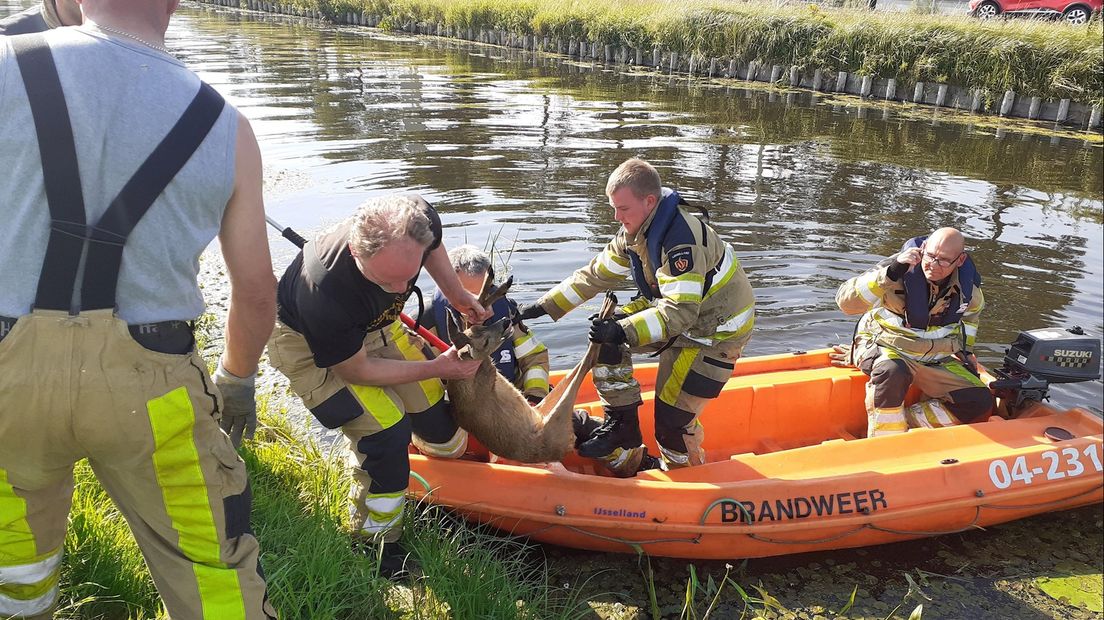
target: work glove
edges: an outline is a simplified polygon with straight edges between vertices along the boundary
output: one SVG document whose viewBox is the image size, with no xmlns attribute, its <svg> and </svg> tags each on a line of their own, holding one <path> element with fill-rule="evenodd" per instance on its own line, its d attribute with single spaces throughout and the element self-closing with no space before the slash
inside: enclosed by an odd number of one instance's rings
<svg viewBox="0 0 1104 620">
<path fill-rule="evenodd" d="M 521 306 L 517 314 L 517 320 L 522 321 L 535 319 L 547 315 L 547 311 L 539 304 L 532 304 L 530 305 Z"/>
<path fill-rule="evenodd" d="M 593 320 L 589 332 L 589 340 L 596 343 L 618 345 L 626 342 L 627 338 L 624 330 L 616 320 L 608 318 Z"/>
<path fill-rule="evenodd" d="M 839 345 L 833 345 L 832 350 L 829 354 L 829 357 L 832 365 L 842 367 L 853 367 L 851 356 L 852 344 L 841 344 Z"/>
<path fill-rule="evenodd" d="M 255 394 L 255 383 L 256 373 L 244 378 L 231 374 L 224 368 L 221 359 L 213 376 L 213 380 L 223 397 L 223 408 L 220 426 L 230 437 L 235 448 L 240 447 L 243 438 L 252 439 L 257 425 Z"/>
<path fill-rule="evenodd" d="M 629 315 L 625 313 L 619 311 L 615 311 L 611 316 L 612 320 L 619 321 L 629 317 Z M 599 313 L 594 313 L 588 316 L 588 320 L 592 322 L 599 319 Z"/>
</svg>

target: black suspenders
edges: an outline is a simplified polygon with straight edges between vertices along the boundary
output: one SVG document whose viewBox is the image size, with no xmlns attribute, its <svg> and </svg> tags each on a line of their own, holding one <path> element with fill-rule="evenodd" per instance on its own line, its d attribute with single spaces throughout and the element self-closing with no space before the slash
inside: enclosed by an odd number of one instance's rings
<svg viewBox="0 0 1104 620">
<path fill-rule="evenodd" d="M 10 37 L 28 97 L 37 135 L 51 224 L 48 244 L 36 295 L 35 307 L 42 309 L 79 311 L 116 308 L 115 298 L 124 245 L 133 229 L 202 143 L 222 112 L 226 102 L 204 82 L 179 120 L 128 181 L 96 224 L 87 224 L 72 128 L 56 67 L 48 44 L 41 33 Z"/>
</svg>

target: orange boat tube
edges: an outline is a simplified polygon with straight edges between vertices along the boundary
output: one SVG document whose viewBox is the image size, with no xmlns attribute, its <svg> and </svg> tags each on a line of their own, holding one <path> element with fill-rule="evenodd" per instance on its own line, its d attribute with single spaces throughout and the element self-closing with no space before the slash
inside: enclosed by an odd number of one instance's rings
<svg viewBox="0 0 1104 620">
<path fill-rule="evenodd" d="M 571 454 L 561 463 L 529 465 L 493 460 L 475 445 L 475 460 L 432 459 L 412 453 L 411 467 L 429 487 L 414 489 L 414 495 L 512 535 L 575 548 L 696 559 L 739 559 L 879 544 L 964 531 L 1030 516 L 1104 501 L 1104 422 L 1082 408 L 1060 411 L 1039 403 L 1013 420 L 994 416 L 985 422 L 939 429 L 917 429 L 898 435 L 866 439 L 865 376 L 856 369 L 831 367 L 827 349 L 799 354 L 741 358 L 721 395 L 703 412 L 707 465 L 665 472 L 653 469 L 626 480 L 605 476 L 599 463 Z M 655 365 L 635 369 L 646 400 L 639 417 L 646 442 L 655 454 L 651 409 Z M 578 407 L 602 415 L 592 383 L 581 388 Z"/>
</svg>

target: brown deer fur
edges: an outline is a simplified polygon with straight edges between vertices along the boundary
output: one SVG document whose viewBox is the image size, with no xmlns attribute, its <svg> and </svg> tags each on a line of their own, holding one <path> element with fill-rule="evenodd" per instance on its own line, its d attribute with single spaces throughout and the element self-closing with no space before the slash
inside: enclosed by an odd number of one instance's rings
<svg viewBox="0 0 1104 620">
<path fill-rule="evenodd" d="M 531 406 L 519 390 L 498 372 L 490 356 L 512 333 L 511 318 L 506 318 L 487 326 L 473 325 L 460 331 L 450 312 L 447 327 L 449 336 L 462 359 L 481 359 L 482 363 L 473 378 L 447 381 L 447 387 L 453 416 L 458 424 L 472 434 L 494 454 L 515 461 L 530 463 L 560 461 L 574 445 L 571 403 L 561 405 L 546 415 Z M 512 283 L 512 279 L 488 294 L 489 283 L 485 285 L 479 302 L 486 308 L 503 295 Z"/>
</svg>

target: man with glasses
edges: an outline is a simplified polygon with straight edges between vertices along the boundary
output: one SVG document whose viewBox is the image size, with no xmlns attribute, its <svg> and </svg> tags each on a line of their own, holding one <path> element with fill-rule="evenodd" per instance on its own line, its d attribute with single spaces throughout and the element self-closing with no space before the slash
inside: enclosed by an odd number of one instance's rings
<svg viewBox="0 0 1104 620">
<path fill-rule="evenodd" d="M 867 385 L 868 437 L 901 433 L 911 428 L 936 428 L 985 420 L 994 405 L 991 393 L 978 375 L 976 358 L 972 351 L 984 302 L 979 274 L 965 248 L 965 237 L 955 228 L 940 228 L 929 236 L 910 239 L 897 254 L 880 262 L 874 268 L 845 282 L 835 294 L 839 309 L 850 315 L 862 314 L 851 347 L 837 347 L 834 362 L 857 366 L 871 378 Z M 905 408 L 905 396 L 913 384 L 923 393 L 920 401 Z"/>
</svg>

